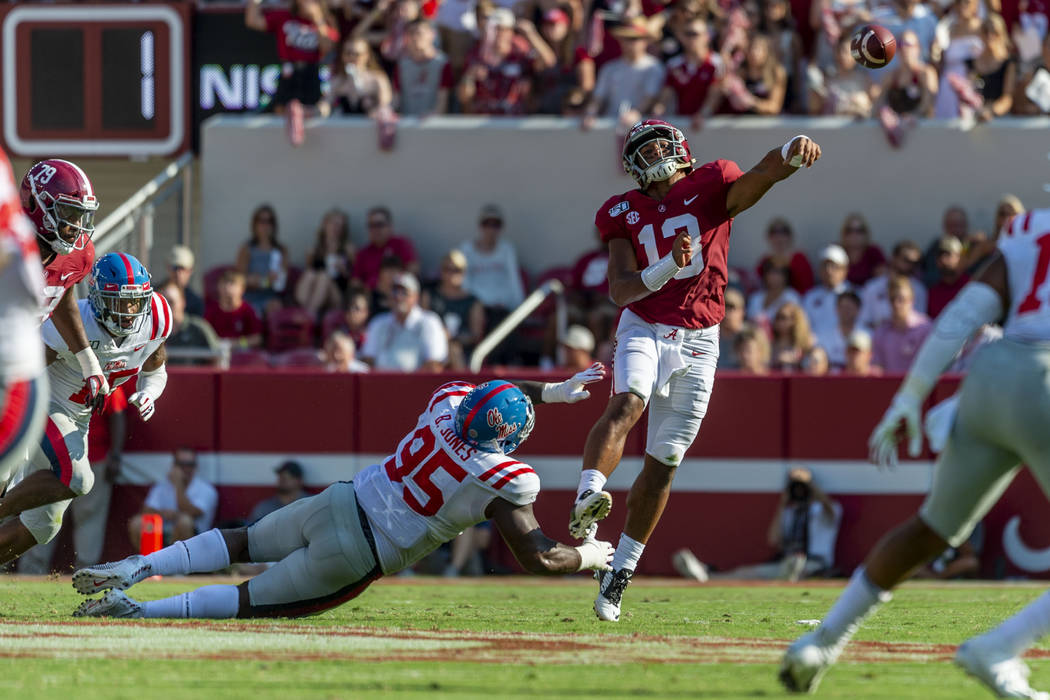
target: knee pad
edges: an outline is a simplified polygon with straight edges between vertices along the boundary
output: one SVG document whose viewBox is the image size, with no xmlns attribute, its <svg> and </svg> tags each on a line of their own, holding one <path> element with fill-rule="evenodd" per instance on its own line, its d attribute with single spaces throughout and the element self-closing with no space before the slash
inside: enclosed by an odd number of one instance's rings
<svg viewBox="0 0 1050 700">
<path fill-rule="evenodd" d="M 43 544 L 52 540 L 58 533 L 61 528 L 64 513 L 71 500 L 65 500 L 24 511 L 19 517 L 21 522 L 32 535 L 38 544 Z"/>
</svg>

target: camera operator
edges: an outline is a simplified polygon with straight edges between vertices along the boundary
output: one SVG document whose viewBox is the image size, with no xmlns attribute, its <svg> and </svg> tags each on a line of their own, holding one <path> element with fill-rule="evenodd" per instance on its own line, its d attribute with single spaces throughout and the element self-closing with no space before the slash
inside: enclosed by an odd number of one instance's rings
<svg viewBox="0 0 1050 700">
<path fill-rule="evenodd" d="M 736 579 L 778 579 L 796 581 L 802 578 L 830 575 L 834 562 L 834 551 L 842 513 L 841 505 L 827 496 L 814 481 L 811 470 L 797 466 L 789 471 L 788 479 L 768 529 L 767 542 L 777 553 L 774 559 L 765 563 L 743 566 L 730 571 L 714 574 L 687 549 L 680 550 L 673 555 L 673 564 L 678 572 L 688 578 L 703 582 L 711 578 Z"/>
</svg>

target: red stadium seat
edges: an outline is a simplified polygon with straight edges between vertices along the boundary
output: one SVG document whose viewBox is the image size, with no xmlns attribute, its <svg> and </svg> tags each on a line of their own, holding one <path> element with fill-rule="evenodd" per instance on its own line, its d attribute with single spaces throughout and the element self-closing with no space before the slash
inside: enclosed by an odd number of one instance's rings
<svg viewBox="0 0 1050 700">
<path fill-rule="evenodd" d="M 204 298 L 206 304 L 217 303 L 217 288 L 219 279 L 226 270 L 234 268 L 234 265 L 220 265 L 211 268 L 206 271 L 203 276 Z"/>
<path fill-rule="evenodd" d="M 340 310 L 332 310 L 326 312 L 322 320 L 321 339 L 322 343 L 335 331 L 346 325 L 346 316 L 344 311 Z"/>
<path fill-rule="evenodd" d="M 261 368 L 270 367 L 269 356 L 264 350 L 250 349 L 233 351 L 230 358 L 230 367 L 245 368 Z"/>
<path fill-rule="evenodd" d="M 266 348 L 271 352 L 279 352 L 299 348 L 312 347 L 314 336 L 314 321 L 309 312 L 300 308 L 283 308 L 270 314 L 266 320 L 267 330 Z"/>
<path fill-rule="evenodd" d="M 300 349 L 291 350 L 275 355 L 271 356 L 271 363 L 273 367 L 299 368 L 320 367 L 324 365 L 316 349 L 310 348 L 302 348 Z"/>
</svg>

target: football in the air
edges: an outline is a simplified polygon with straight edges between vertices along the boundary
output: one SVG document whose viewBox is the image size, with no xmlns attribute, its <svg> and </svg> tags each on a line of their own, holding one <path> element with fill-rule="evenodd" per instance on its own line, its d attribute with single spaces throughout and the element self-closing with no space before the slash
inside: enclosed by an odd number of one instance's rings
<svg viewBox="0 0 1050 700">
<path fill-rule="evenodd" d="M 879 69 L 889 64 L 895 55 L 896 41 L 892 33 L 884 27 L 876 24 L 868 24 L 861 27 L 852 35 L 851 44 L 851 55 L 857 63 L 868 68 Z"/>
</svg>

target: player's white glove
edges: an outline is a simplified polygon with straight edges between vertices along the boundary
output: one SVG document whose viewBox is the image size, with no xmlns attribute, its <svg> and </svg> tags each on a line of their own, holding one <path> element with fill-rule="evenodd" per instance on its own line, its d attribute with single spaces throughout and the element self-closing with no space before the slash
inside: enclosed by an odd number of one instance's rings
<svg viewBox="0 0 1050 700">
<path fill-rule="evenodd" d="M 601 571 L 611 570 L 611 563 L 616 550 L 610 542 L 598 540 L 592 537 L 585 538 L 581 545 L 574 548 L 580 553 L 581 561 L 579 570 L 590 569 Z"/>
<path fill-rule="evenodd" d="M 903 391 L 895 395 L 891 404 L 869 438 L 869 460 L 882 468 L 895 468 L 897 464 L 897 436 L 899 425 L 903 420 L 908 443 L 908 454 L 913 458 L 919 457 L 922 447 L 922 433 L 920 427 L 921 400 L 911 392 Z"/>
<path fill-rule="evenodd" d="M 576 374 L 568 380 L 558 383 L 546 383 L 542 390 L 542 403 L 575 403 L 590 397 L 590 392 L 585 389 L 585 385 L 600 381 L 605 377 L 605 369 L 603 363 L 595 362 L 591 367 Z"/>
<path fill-rule="evenodd" d="M 142 391 L 138 391 L 130 396 L 127 402 L 137 407 L 141 418 L 144 422 L 149 420 L 153 415 L 155 411 L 155 404 L 152 398 L 146 393 Z"/>
<path fill-rule="evenodd" d="M 87 391 L 87 399 L 85 403 L 96 413 L 101 412 L 105 402 L 105 398 L 110 392 L 110 387 L 97 358 L 91 348 L 85 348 L 74 355 L 80 365 L 85 382 L 85 387 Z"/>
</svg>

